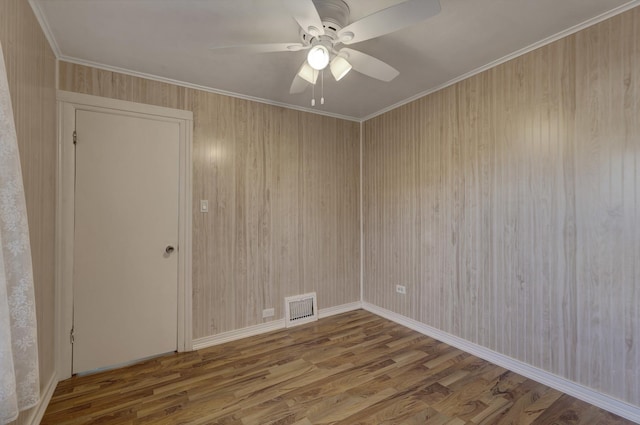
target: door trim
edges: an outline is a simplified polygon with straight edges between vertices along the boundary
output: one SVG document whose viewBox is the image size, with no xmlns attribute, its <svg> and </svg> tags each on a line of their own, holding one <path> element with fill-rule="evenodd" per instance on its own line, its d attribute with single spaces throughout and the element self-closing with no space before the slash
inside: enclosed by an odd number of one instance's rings
<svg viewBox="0 0 640 425">
<path fill-rule="evenodd" d="M 116 111 L 120 114 L 132 116 L 159 116 L 178 123 L 180 128 L 179 163 L 179 180 L 178 273 L 178 327 L 177 348 L 179 352 L 192 351 L 192 171 L 192 142 L 193 112 L 161 107 L 57 90 L 58 118 L 57 176 L 56 193 L 56 222 L 55 331 L 54 339 L 56 372 L 59 380 L 68 379 L 72 374 L 72 347 L 70 337 L 70 332 L 73 325 L 73 287 L 74 225 L 75 218 L 74 203 L 75 153 L 73 142 L 76 110 L 85 110 L 103 112 L 112 112 Z"/>
</svg>

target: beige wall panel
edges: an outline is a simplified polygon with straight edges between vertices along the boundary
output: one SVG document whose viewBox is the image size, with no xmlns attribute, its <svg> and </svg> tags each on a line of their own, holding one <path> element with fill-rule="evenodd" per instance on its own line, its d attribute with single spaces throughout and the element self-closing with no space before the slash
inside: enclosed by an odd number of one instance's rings
<svg viewBox="0 0 640 425">
<path fill-rule="evenodd" d="M 7 71 L 22 166 L 32 253 L 37 317 L 41 392 L 54 374 L 54 246 L 55 212 L 56 144 L 55 57 L 28 3 L 23 0 L 5 0 L 0 3 L 0 35 Z M 19 424 L 26 423 L 30 412 L 23 412 L 15 423 Z"/>
<path fill-rule="evenodd" d="M 59 65 L 59 88 L 63 90 L 141 103 L 178 109 L 190 109 L 185 106 L 185 96 L 186 88 L 174 85 L 99 69 L 71 64 L 60 60 Z"/>
<path fill-rule="evenodd" d="M 194 339 L 262 323 L 262 309 L 273 307 L 276 311 L 275 318 L 283 317 L 284 297 L 317 290 L 319 309 L 359 301 L 360 246 L 359 239 L 359 124 L 143 79 L 63 62 L 60 66 L 60 89 L 77 92 L 194 111 L 193 164 L 193 321 Z M 199 213 L 201 199 L 209 200 L 209 214 Z"/>
<path fill-rule="evenodd" d="M 633 404 L 640 406 L 640 329 L 640 120 L 640 9 L 635 9 L 366 122 L 363 131 L 364 284 L 366 301 L 404 315 Z M 395 284 L 407 285 L 407 296 L 395 294 Z"/>
<path fill-rule="evenodd" d="M 577 267 L 576 277 L 581 289 L 577 294 L 578 344 L 586 349 L 580 351 L 577 357 L 577 378 L 592 386 L 608 388 L 617 387 L 621 393 L 635 396 L 635 403 L 640 405 L 638 347 L 640 332 L 638 320 L 640 274 L 638 270 L 640 255 L 640 233 L 638 229 L 640 221 L 640 128 L 638 120 L 640 100 L 638 89 L 640 82 L 640 53 L 638 49 L 640 36 L 640 10 L 637 9 L 616 19 L 607 21 L 591 31 L 578 34 L 576 62 L 576 116 L 576 180 L 581 183 L 576 187 Z"/>
</svg>

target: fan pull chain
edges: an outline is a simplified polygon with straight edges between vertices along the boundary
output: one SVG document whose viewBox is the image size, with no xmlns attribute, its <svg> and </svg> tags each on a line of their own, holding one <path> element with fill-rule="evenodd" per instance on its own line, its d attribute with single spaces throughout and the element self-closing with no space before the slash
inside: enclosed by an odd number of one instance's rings
<svg viewBox="0 0 640 425">
<path fill-rule="evenodd" d="M 324 105 L 324 70 L 322 70 L 321 73 L 321 99 L 320 101 L 321 105 Z"/>
<path fill-rule="evenodd" d="M 315 84 L 313 84 L 312 87 L 312 96 L 311 105 L 312 107 L 315 106 Z"/>
</svg>

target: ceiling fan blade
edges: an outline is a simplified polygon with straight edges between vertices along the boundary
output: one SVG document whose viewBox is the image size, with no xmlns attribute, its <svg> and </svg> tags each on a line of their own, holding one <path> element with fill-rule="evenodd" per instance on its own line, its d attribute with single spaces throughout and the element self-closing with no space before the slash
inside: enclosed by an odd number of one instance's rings
<svg viewBox="0 0 640 425">
<path fill-rule="evenodd" d="M 295 51 L 299 51 L 310 47 L 311 46 L 306 46 L 300 43 L 265 43 L 261 44 L 252 44 L 232 46 L 216 47 L 209 48 L 215 53 L 228 54 L 241 54 L 264 53 L 276 52 Z"/>
<path fill-rule="evenodd" d="M 324 30 L 321 19 L 312 0 L 282 0 L 285 6 L 289 11 L 300 26 L 304 31 L 314 36 L 322 35 L 324 34 Z"/>
<path fill-rule="evenodd" d="M 353 69 L 365 75 L 387 82 L 392 80 L 399 75 L 399 71 L 382 61 L 359 51 L 348 48 L 342 48 L 339 53 L 345 55 L 348 62 L 352 65 Z"/>
<path fill-rule="evenodd" d="M 296 74 L 292 82 L 290 89 L 290 94 L 294 94 L 301 93 L 306 89 L 309 84 L 307 81 L 302 78 L 297 74 Z"/>
<path fill-rule="evenodd" d="M 439 13 L 441 8 L 439 0 L 409 0 L 379 11 L 363 18 L 341 29 L 338 34 L 343 44 L 353 44 L 394 32 L 424 20 Z"/>
</svg>

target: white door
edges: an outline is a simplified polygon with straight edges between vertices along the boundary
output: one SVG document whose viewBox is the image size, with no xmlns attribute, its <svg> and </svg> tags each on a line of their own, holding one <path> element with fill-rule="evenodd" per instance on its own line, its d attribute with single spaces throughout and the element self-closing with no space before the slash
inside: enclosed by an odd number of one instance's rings
<svg viewBox="0 0 640 425">
<path fill-rule="evenodd" d="M 74 315 L 73 373 L 89 371 L 177 350 L 178 260 L 176 253 L 178 238 L 179 184 L 179 124 L 150 116 L 78 110 L 76 114 L 76 172 L 73 293 Z"/>
</svg>

